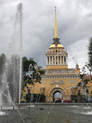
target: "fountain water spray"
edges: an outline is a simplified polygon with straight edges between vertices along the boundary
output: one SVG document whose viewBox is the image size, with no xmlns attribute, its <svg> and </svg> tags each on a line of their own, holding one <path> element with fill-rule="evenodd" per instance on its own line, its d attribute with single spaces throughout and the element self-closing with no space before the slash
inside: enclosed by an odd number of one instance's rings
<svg viewBox="0 0 92 123">
<path fill-rule="evenodd" d="M 22 75 L 22 3 L 19 3 L 17 7 L 19 14 L 19 18 L 20 32 L 20 74 L 19 87 L 19 103 L 20 105 L 21 93 L 21 89 Z"/>
<path fill-rule="evenodd" d="M 3 69 L 1 79 L 1 86 L 0 90 L 4 93 L 7 94 L 8 97 L 12 99 L 13 102 L 16 102 L 20 104 L 21 94 L 21 90 L 22 74 L 22 3 L 19 3 L 17 6 L 17 12 L 15 18 L 14 29 L 13 33 L 11 37 L 11 42 L 9 44 L 9 49 L 7 54 L 6 55 L 6 61 L 3 67 Z M 4 102 L 6 102 L 6 99 L 4 99 Z M 1 94 L 0 96 L 2 96 Z M 1 101 L 0 103 L 1 105 Z M 3 99 L 2 100 L 3 102 Z"/>
</svg>

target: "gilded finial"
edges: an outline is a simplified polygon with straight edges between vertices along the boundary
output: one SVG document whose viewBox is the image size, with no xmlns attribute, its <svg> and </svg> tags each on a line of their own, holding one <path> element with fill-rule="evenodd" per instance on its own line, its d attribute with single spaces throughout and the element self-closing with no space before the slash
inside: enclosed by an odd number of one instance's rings
<svg viewBox="0 0 92 123">
<path fill-rule="evenodd" d="M 56 11 L 56 5 L 55 7 L 55 13 Z"/>
</svg>

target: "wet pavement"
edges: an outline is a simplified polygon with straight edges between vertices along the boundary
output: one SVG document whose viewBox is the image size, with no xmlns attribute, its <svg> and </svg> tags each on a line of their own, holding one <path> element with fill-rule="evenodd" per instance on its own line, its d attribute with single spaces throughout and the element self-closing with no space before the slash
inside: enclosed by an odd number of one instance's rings
<svg viewBox="0 0 92 123">
<path fill-rule="evenodd" d="M 4 115 L 0 116 L 0 123 L 92 123 L 92 106 L 87 106 L 79 105 L 81 106 L 72 105 L 74 106 L 66 105 L 41 105 L 37 108 L 38 107 L 30 107 L 29 109 L 29 106 L 23 106 L 19 109 L 18 110 L 12 109 L 2 110 L 2 112 L 6 112 L 6 115 Z"/>
</svg>

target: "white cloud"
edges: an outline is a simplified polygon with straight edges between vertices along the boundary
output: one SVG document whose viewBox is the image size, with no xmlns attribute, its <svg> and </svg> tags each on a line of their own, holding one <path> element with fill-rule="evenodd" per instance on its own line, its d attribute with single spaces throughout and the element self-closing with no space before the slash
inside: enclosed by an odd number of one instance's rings
<svg viewBox="0 0 92 123">
<path fill-rule="evenodd" d="M 87 56 L 88 49 L 87 48 L 88 44 L 88 40 L 86 38 L 85 40 L 81 40 L 77 42 L 76 42 L 73 44 L 69 46 L 69 57 L 71 61 L 69 61 L 69 67 L 72 67 L 72 63 L 73 65 L 77 65 L 75 64 L 78 63 L 81 69 L 85 64 L 85 62 L 88 62 L 88 54 Z"/>
</svg>

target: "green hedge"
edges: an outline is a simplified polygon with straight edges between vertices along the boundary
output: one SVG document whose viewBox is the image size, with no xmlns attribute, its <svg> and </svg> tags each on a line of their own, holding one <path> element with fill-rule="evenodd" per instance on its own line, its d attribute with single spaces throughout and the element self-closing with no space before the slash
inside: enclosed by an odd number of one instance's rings
<svg viewBox="0 0 92 123">
<path fill-rule="evenodd" d="M 33 94 L 33 97 L 31 98 L 32 95 L 31 95 L 31 93 L 26 94 L 25 99 L 27 102 L 45 102 L 46 99 L 46 96 L 44 94 Z M 32 99 L 32 100 L 31 99 Z"/>
</svg>

